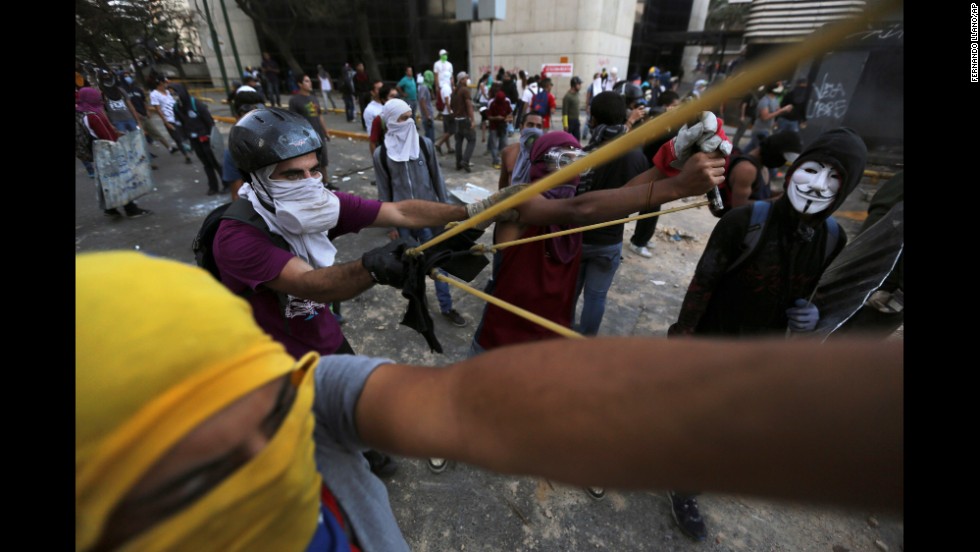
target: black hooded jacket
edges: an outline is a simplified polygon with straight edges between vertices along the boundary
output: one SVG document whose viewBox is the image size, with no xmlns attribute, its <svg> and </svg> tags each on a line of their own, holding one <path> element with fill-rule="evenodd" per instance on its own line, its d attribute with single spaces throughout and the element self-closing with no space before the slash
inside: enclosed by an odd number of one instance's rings
<svg viewBox="0 0 980 552">
<path fill-rule="evenodd" d="M 754 253 L 730 273 L 729 268 L 740 255 L 744 236 L 748 227 L 752 210 L 751 203 L 734 209 L 722 217 L 712 232 L 688 289 L 677 322 L 668 329 L 668 336 L 687 335 L 748 336 L 784 332 L 788 323 L 785 311 L 799 298 L 809 299 L 825 269 L 846 245 L 846 236 L 840 231 L 837 245 L 828 259 L 824 258 L 828 233 L 825 221 L 845 200 L 862 179 L 868 149 L 859 136 L 850 129 L 841 128 L 829 131 L 817 138 L 795 161 L 787 173 L 785 182 L 789 182 L 794 171 L 804 162 L 817 161 L 834 166 L 841 174 L 841 187 L 832 205 L 823 211 L 805 217 L 794 209 L 785 193 L 772 204 L 769 218 Z"/>
<path fill-rule="evenodd" d="M 192 99 L 184 85 L 177 83 L 172 83 L 168 85 L 174 92 L 177 97 L 177 102 L 174 107 L 175 119 L 179 122 L 184 133 L 189 139 L 195 141 L 202 136 L 210 136 L 211 130 L 214 125 L 214 121 L 205 102 L 198 99 Z"/>
</svg>

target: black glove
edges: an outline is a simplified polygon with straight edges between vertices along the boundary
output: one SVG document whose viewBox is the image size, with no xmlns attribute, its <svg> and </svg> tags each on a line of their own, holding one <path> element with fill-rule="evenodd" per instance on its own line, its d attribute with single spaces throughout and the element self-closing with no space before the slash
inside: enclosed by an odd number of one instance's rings
<svg viewBox="0 0 980 552">
<path fill-rule="evenodd" d="M 417 247 L 418 243 L 409 239 L 399 238 L 385 245 L 366 252 L 362 257 L 362 263 L 376 283 L 387 285 L 400 289 L 404 286 L 407 275 L 408 267 L 406 263 L 404 253 L 407 248 Z"/>
</svg>

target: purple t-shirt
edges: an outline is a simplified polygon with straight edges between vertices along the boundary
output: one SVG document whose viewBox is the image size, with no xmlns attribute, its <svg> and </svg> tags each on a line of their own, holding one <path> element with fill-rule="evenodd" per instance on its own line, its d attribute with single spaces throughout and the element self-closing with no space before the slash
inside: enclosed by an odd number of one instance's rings
<svg viewBox="0 0 980 552">
<path fill-rule="evenodd" d="M 339 325 L 323 303 L 291 297 L 284 316 L 276 294 L 264 286 L 262 290 L 248 296 L 257 323 L 277 340 L 284 344 L 288 352 L 297 358 L 312 350 L 324 355 L 332 354 L 343 344 L 343 335 Z M 220 270 L 222 283 L 237 295 L 249 289 L 256 290 L 261 285 L 279 276 L 285 266 L 295 255 L 274 245 L 259 229 L 235 220 L 223 220 L 215 236 L 213 247 L 215 261 Z M 340 201 L 340 213 L 338 223 L 328 234 L 331 240 L 343 234 L 356 233 L 376 221 L 382 202 L 335 191 Z"/>
</svg>

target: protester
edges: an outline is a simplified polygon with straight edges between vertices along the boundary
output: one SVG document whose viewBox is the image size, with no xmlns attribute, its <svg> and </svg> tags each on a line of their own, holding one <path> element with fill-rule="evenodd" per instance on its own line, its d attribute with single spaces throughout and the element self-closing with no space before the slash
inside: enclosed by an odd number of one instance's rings
<svg viewBox="0 0 980 552">
<path fill-rule="evenodd" d="M 119 134 L 113 126 L 104 112 L 101 92 L 97 88 L 89 87 L 84 87 L 79 90 L 76 106 L 76 113 L 80 113 L 85 129 L 90 133 L 93 145 L 95 140 L 117 141 Z M 149 210 L 140 208 L 133 200 L 123 206 L 126 217 L 136 218 L 153 213 Z M 98 204 L 106 216 L 115 217 L 121 216 L 117 209 L 107 207 L 104 194 L 101 186 L 96 186 Z M 96 167 L 93 161 L 83 161 L 91 179 L 97 177 Z M 93 159 L 92 151 L 89 151 L 88 159 Z"/>
<path fill-rule="evenodd" d="M 843 232 L 832 232 L 837 223 L 826 222 L 858 184 L 863 174 L 867 153 L 863 140 L 852 129 L 840 128 L 825 132 L 804 149 L 787 172 L 786 192 L 771 204 L 759 201 L 732 210 L 722 217 L 712 231 L 685 296 L 677 321 L 668 328 L 668 337 L 705 336 L 736 338 L 754 338 L 770 335 L 784 336 L 788 331 L 803 335 L 815 329 L 819 320 L 819 309 L 810 299 L 824 270 L 845 246 L 847 239 Z M 670 492 L 675 521 L 685 534 L 698 540 L 706 538 L 706 528 L 693 492 Z M 767 207 L 768 217 L 763 220 L 756 244 L 746 258 L 744 240 L 753 222 L 753 214 L 760 205 Z"/>
</svg>

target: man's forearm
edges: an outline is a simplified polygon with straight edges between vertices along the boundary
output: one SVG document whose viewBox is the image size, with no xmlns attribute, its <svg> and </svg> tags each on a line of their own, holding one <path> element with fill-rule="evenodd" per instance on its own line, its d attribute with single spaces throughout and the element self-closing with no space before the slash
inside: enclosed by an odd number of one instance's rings
<svg viewBox="0 0 980 552">
<path fill-rule="evenodd" d="M 901 511 L 903 503 L 903 350 L 901 342 L 861 341 L 829 343 L 770 341 L 677 341 L 648 338 L 602 338 L 577 341 L 559 339 L 494 350 L 443 369 L 386 364 L 369 377 L 358 406 L 356 421 L 366 442 L 400 454 L 456 459 L 499 472 L 536 475 L 575 485 L 593 485 L 617 488 L 678 488 L 880 507 Z"/>
<path fill-rule="evenodd" d="M 276 279 L 267 282 L 266 286 L 274 290 L 284 292 L 297 297 L 323 303 L 351 299 L 371 287 L 375 283 L 369 272 L 363 265 L 361 259 L 316 269 L 294 256 Z"/>
<path fill-rule="evenodd" d="M 421 200 L 405 200 L 391 203 L 383 203 L 381 210 L 373 226 L 391 226 L 409 228 L 418 228 L 443 226 L 451 222 L 463 220 L 467 217 L 465 206 L 459 205 L 451 205 L 443 203 Z"/>
<path fill-rule="evenodd" d="M 583 225 L 599 223 L 626 217 L 633 213 L 644 210 L 651 206 L 670 202 L 680 198 L 671 182 L 670 178 L 647 184 L 621 187 L 616 189 L 595 191 L 564 200 L 544 200 L 517 206 L 521 223 L 533 225 L 564 224 Z"/>
</svg>

